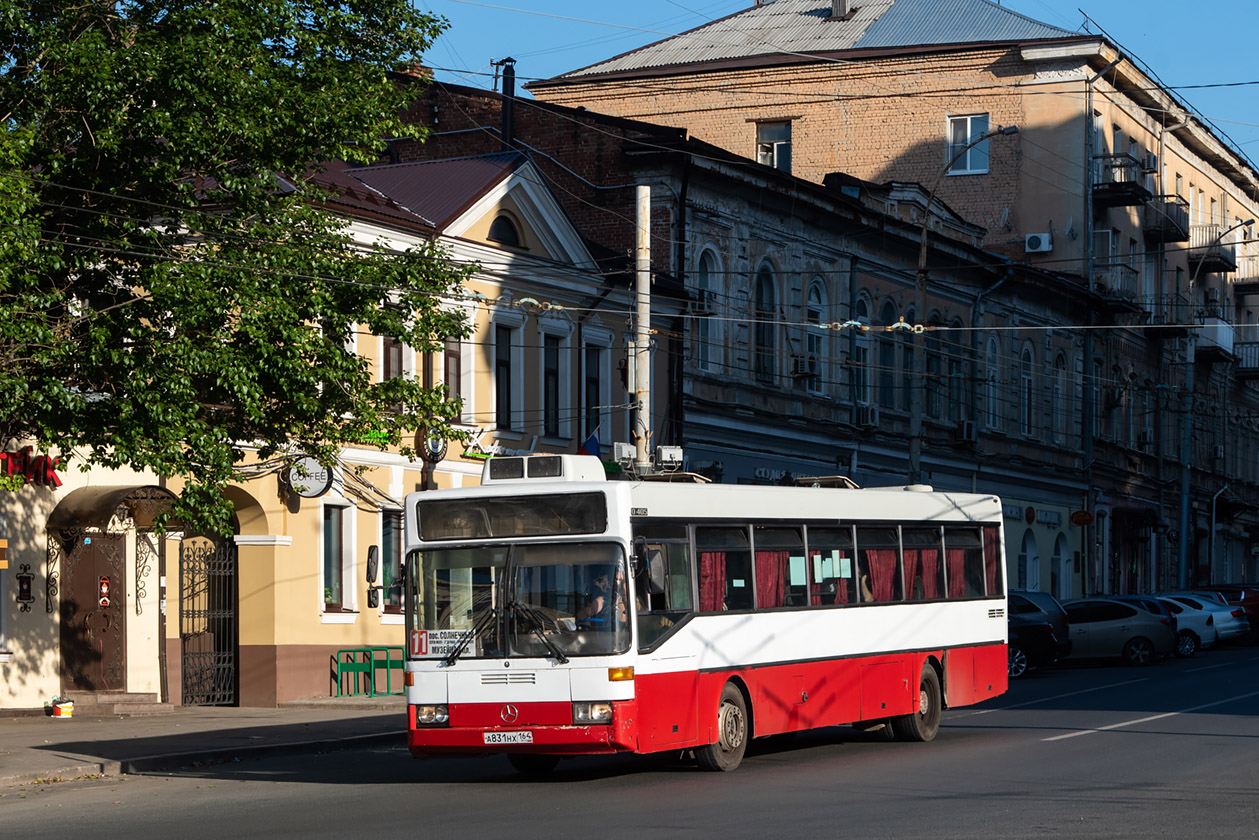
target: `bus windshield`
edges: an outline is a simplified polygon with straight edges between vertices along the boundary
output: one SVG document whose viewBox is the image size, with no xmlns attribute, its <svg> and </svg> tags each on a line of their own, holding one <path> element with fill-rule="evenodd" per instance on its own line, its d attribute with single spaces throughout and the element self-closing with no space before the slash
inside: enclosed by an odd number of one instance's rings
<svg viewBox="0 0 1259 840">
<path fill-rule="evenodd" d="M 564 659 L 571 655 L 600 655 L 623 652 L 630 647 L 629 622 L 633 620 L 626 582 L 626 561 L 621 547 L 613 543 L 529 543 L 430 549 L 412 555 L 413 573 L 409 575 L 408 624 L 421 641 L 412 645 L 411 655 L 419 658 L 477 657 L 537 656 Z"/>
</svg>

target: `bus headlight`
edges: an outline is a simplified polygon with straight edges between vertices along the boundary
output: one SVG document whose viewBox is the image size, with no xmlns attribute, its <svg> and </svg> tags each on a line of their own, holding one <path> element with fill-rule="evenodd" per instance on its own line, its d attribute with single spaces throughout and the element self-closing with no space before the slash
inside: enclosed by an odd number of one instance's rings
<svg viewBox="0 0 1259 840">
<path fill-rule="evenodd" d="M 573 704 L 573 721 L 575 725 L 610 724 L 612 720 L 612 704 L 608 702 L 578 702 Z"/>
<path fill-rule="evenodd" d="M 415 710 L 416 726 L 423 727 L 444 726 L 448 724 L 449 717 L 447 705 L 416 705 Z"/>
</svg>

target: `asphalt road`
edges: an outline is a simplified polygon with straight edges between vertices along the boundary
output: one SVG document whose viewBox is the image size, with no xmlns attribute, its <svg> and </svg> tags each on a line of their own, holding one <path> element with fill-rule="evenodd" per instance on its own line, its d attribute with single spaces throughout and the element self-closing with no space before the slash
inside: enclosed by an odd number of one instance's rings
<svg viewBox="0 0 1259 840">
<path fill-rule="evenodd" d="M 17 838 L 120 837 L 132 838 L 373 837 L 458 838 L 752 837 L 953 838 L 996 837 L 1194 838 L 1259 836 L 1259 647 L 1222 649 L 1141 669 L 1104 665 L 1041 670 L 1014 684 L 1009 693 L 981 706 L 946 712 L 938 739 L 928 744 L 889 743 L 844 727 L 755 742 L 741 769 L 727 775 L 704 772 L 674 756 L 580 758 L 567 761 L 545 782 L 522 781 L 502 758 L 415 761 L 401 748 L 383 748 L 185 768 L 176 774 L 50 785 L 0 797 L 0 836 Z"/>
</svg>

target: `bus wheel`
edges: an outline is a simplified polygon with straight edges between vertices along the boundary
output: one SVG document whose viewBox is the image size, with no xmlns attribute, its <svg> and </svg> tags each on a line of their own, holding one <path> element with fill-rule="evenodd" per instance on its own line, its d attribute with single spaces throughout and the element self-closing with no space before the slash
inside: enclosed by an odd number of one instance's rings
<svg viewBox="0 0 1259 840">
<path fill-rule="evenodd" d="M 746 750 L 749 733 L 746 706 L 742 693 L 733 683 L 727 683 L 723 689 L 717 712 L 718 739 L 715 743 L 696 749 L 695 753 L 698 764 L 705 769 L 724 772 L 736 769 L 741 762 Z"/>
<path fill-rule="evenodd" d="M 523 754 L 508 754 L 508 759 L 511 765 L 517 772 L 526 777 L 537 778 L 548 775 L 559 763 L 560 757 L 555 755 Z"/>
<path fill-rule="evenodd" d="M 929 664 L 924 666 L 920 679 L 918 709 L 915 713 L 892 718 L 892 726 L 898 738 L 904 741 L 929 741 L 935 738 L 938 731 L 942 708 L 941 691 L 939 679 L 934 669 Z"/>
</svg>

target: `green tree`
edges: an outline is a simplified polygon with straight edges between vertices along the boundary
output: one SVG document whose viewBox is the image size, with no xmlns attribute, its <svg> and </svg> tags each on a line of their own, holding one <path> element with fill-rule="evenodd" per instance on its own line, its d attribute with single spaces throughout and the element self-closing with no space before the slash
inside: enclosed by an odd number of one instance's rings
<svg viewBox="0 0 1259 840">
<path fill-rule="evenodd" d="M 320 161 L 377 159 L 383 138 L 418 135 L 397 116 L 421 86 L 395 83 L 393 73 L 413 67 L 445 22 L 415 11 L 410 0 L 348 0 L 324 3 L 295 0 L 0 0 L 0 394 L 0 439 L 36 441 L 81 464 L 143 468 L 188 482 L 172 514 L 195 526 L 224 530 L 230 510 L 221 493 L 251 456 L 270 460 L 300 449 L 328 463 L 346 442 L 386 439 L 412 455 L 410 429 L 433 428 L 448 433 L 457 409 L 444 392 L 404 378 L 378 383 L 365 361 L 346 349 L 356 330 L 395 337 L 421 350 L 434 350 L 466 327 L 440 300 L 458 289 L 467 271 L 449 263 L 435 244 L 400 253 L 353 243 L 344 220 L 328 212 L 318 175 Z"/>
</svg>

